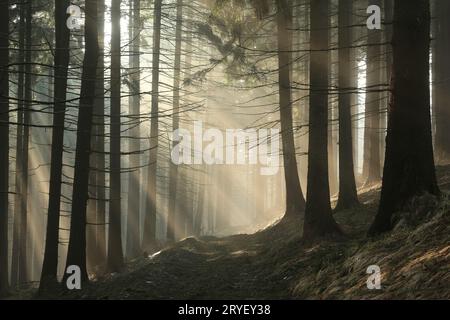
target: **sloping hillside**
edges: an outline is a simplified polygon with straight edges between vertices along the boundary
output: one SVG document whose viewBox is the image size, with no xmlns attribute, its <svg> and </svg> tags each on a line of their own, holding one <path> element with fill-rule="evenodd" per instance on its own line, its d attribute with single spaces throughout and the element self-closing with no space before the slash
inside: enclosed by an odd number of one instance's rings
<svg viewBox="0 0 450 320">
<path fill-rule="evenodd" d="M 301 218 L 289 224 L 278 224 L 252 235 L 239 235 L 223 238 L 188 238 L 147 258 L 138 259 L 129 265 L 129 272 L 99 280 L 80 292 L 64 295 L 59 298 L 112 299 L 305 299 L 399 299 L 450 298 L 450 199 L 446 192 L 450 184 L 450 171 L 446 168 L 438 168 L 440 184 L 444 191 L 443 199 L 438 204 L 430 195 L 414 199 L 409 213 L 403 213 L 393 232 L 374 239 L 367 239 L 365 233 L 376 211 L 379 189 L 367 190 L 361 195 L 362 205 L 355 210 L 337 213 L 336 218 L 347 234 L 347 238 L 339 242 L 326 241 L 316 245 L 307 245 L 301 242 Z M 367 276 L 366 271 L 370 265 L 379 265 L 382 273 L 382 290 L 368 290 L 366 284 Z"/>
</svg>

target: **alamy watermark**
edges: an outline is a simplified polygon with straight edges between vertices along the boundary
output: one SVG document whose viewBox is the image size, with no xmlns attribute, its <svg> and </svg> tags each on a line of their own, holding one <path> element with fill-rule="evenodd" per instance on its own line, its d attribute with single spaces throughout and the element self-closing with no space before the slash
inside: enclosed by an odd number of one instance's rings
<svg viewBox="0 0 450 320">
<path fill-rule="evenodd" d="M 72 290 L 81 290 L 81 268 L 77 265 L 70 265 L 69 267 L 68 265 L 66 272 L 69 276 L 67 277 L 66 284 L 67 289 Z"/>
<path fill-rule="evenodd" d="M 66 21 L 66 25 L 69 30 L 80 30 L 81 28 L 81 17 L 82 17 L 81 13 L 81 9 L 79 6 L 75 5 L 71 5 L 67 8 L 66 13 L 70 15 L 69 16 Z"/>
<path fill-rule="evenodd" d="M 381 290 L 381 268 L 377 265 L 372 265 L 367 268 L 366 272 L 369 276 L 367 279 L 366 284 L 368 289 L 371 290 Z"/>
<path fill-rule="evenodd" d="M 277 174 L 279 170 L 280 144 L 280 132 L 278 128 L 264 129 L 230 129 L 222 130 L 215 128 L 209 128 L 204 131 L 203 121 L 195 121 L 193 125 L 193 132 L 186 129 L 180 129 L 173 131 L 172 138 L 175 143 L 171 151 L 171 160 L 176 165 L 186 164 L 229 165 L 260 165 L 260 174 L 267 176 Z"/>
<path fill-rule="evenodd" d="M 370 5 L 367 9 L 366 13 L 370 15 L 366 23 L 368 29 L 371 30 L 380 30 L 381 28 L 381 8 L 377 5 Z"/>
<path fill-rule="evenodd" d="M 71 4 L 67 9 L 67 14 L 69 14 L 66 24 L 69 30 L 80 30 L 82 25 L 82 20 L 81 9 L 79 6 Z M 375 30 L 373 29 L 381 30 L 381 8 L 377 5 L 371 5 L 367 8 L 366 13 L 370 15 L 367 20 L 366 25 L 369 30 Z"/>
</svg>

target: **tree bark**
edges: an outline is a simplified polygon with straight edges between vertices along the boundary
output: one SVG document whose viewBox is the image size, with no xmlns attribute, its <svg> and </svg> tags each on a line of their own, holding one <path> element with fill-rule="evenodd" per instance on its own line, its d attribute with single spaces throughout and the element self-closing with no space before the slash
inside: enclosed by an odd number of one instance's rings
<svg viewBox="0 0 450 320">
<path fill-rule="evenodd" d="M 17 92 L 18 106 L 17 115 L 16 138 L 16 150 L 15 169 L 16 173 L 15 180 L 14 211 L 12 252 L 11 271 L 11 286 L 15 287 L 18 282 L 19 265 L 20 227 L 20 215 L 22 204 L 22 177 L 21 166 L 23 162 L 23 133 L 24 111 L 24 89 L 25 67 L 25 46 L 26 12 L 25 4 L 21 4 L 19 11 L 19 44 L 18 61 L 19 65 L 18 70 L 18 79 Z"/>
<path fill-rule="evenodd" d="M 112 0 L 111 13 L 112 28 L 111 43 L 111 129 L 110 162 L 110 195 L 109 218 L 108 253 L 108 270 L 111 272 L 118 272 L 124 267 L 121 230 L 121 134 L 121 63 L 120 8 L 121 0 Z"/>
<path fill-rule="evenodd" d="M 367 83 L 365 109 L 364 153 L 363 178 L 367 180 L 365 183 L 369 186 L 380 181 L 381 176 L 380 157 L 380 95 L 379 88 L 381 77 L 381 39 L 382 31 L 376 30 L 368 30 L 367 67 Z M 381 6 L 381 0 L 370 0 L 368 4 Z"/>
<path fill-rule="evenodd" d="M 435 146 L 436 162 L 444 164 L 448 164 L 450 159 L 450 141 L 448 133 L 450 126 L 450 64 L 448 60 L 450 52 L 450 22 L 447 15 L 450 9 L 450 2 L 445 0 L 435 0 L 435 20 L 434 37 L 435 41 L 434 45 L 433 62 L 433 107 L 435 114 L 433 115 L 435 123 Z"/>
<path fill-rule="evenodd" d="M 58 248 L 59 242 L 60 207 L 62 175 L 64 138 L 64 126 L 66 107 L 66 97 L 68 68 L 70 57 L 69 49 L 70 31 L 66 26 L 67 15 L 66 11 L 71 2 L 67 0 L 55 0 L 55 38 L 54 75 L 55 79 L 54 84 L 54 100 L 51 159 L 49 195 L 48 213 L 44 257 L 39 289 L 40 292 L 57 283 Z"/>
<path fill-rule="evenodd" d="M 174 71 L 173 93 L 172 126 L 174 132 L 179 129 L 180 93 L 180 84 L 181 62 L 182 29 L 183 1 L 181 0 L 177 0 L 176 28 L 175 37 L 175 48 Z M 169 206 L 167 222 L 167 240 L 171 241 L 175 240 L 176 235 L 182 233 L 183 226 L 180 225 L 183 219 L 179 216 L 187 213 L 178 211 L 177 200 L 178 170 L 178 165 L 170 161 L 169 184 Z M 178 143 L 174 141 L 172 143 L 172 149 Z M 172 138 L 176 139 L 179 138 L 175 136 Z"/>
<path fill-rule="evenodd" d="M 332 215 L 330 200 L 327 145 L 328 135 L 328 62 L 328 35 L 329 21 L 328 17 L 329 9 L 329 0 L 316 0 L 311 3 L 311 46 L 310 99 L 309 146 L 307 200 L 306 204 L 303 236 L 306 241 L 311 241 L 319 237 L 340 235 L 341 232 Z"/>
<path fill-rule="evenodd" d="M 74 178 L 71 214 L 70 234 L 66 264 L 66 268 L 72 265 L 80 266 L 81 272 L 81 280 L 86 283 L 88 279 L 86 267 L 86 209 L 88 198 L 88 189 L 90 161 L 91 134 L 93 118 L 93 110 L 95 98 L 96 79 L 98 58 L 99 51 L 98 44 L 97 12 L 98 8 L 97 0 L 86 1 L 85 12 L 85 51 L 81 83 L 80 102 L 78 117 Z M 64 274 L 63 282 L 67 281 L 68 273 Z"/>
<path fill-rule="evenodd" d="M 9 63 L 9 0 L 1 0 L 0 3 L 0 141 L 2 141 L 0 148 L 0 297 L 5 296 L 9 290 L 8 271 L 8 221 L 9 203 L 8 199 L 9 191 L 9 97 L 9 71 L 8 67 Z"/>
<path fill-rule="evenodd" d="M 133 0 L 132 16 L 131 43 L 130 71 L 132 74 L 130 78 L 131 96 L 129 100 L 130 104 L 130 113 L 134 120 L 130 131 L 131 137 L 129 146 L 131 152 L 137 153 L 129 156 L 129 161 L 132 172 L 130 172 L 129 177 L 128 208 L 127 219 L 127 247 L 126 254 L 128 258 L 133 258 L 138 257 L 141 251 L 140 246 L 140 204 L 141 172 L 140 168 L 141 163 L 140 148 L 140 121 L 139 117 L 140 113 L 140 41 L 141 33 L 140 0 Z"/>
<path fill-rule="evenodd" d="M 292 3 L 288 0 L 277 0 L 277 23 L 278 61 L 279 99 L 282 147 L 285 177 L 286 191 L 286 209 L 285 218 L 289 218 L 297 216 L 305 210 L 305 201 L 301 187 L 298 172 L 296 157 L 296 149 L 294 140 L 293 123 L 291 93 L 291 81 L 290 77 L 292 38 Z"/>
<path fill-rule="evenodd" d="M 96 253 L 95 264 L 103 266 L 106 264 L 106 201 L 106 193 L 105 164 L 106 158 L 104 153 L 105 149 L 105 88 L 104 79 L 105 66 L 104 59 L 105 51 L 104 47 L 105 0 L 97 0 L 98 6 L 98 46 L 99 50 L 97 72 L 96 93 L 96 97 L 94 109 L 96 128 L 96 148 L 97 152 L 95 160 L 97 170 L 96 179 L 96 195 L 97 199 L 96 214 Z"/>
<path fill-rule="evenodd" d="M 29 164 L 29 142 L 31 119 L 32 82 L 32 23 L 32 4 L 29 0 L 26 5 L 25 50 L 25 70 L 23 114 L 23 123 L 22 152 L 21 162 L 19 167 L 21 180 L 20 185 L 21 195 L 19 235 L 18 272 L 18 283 L 23 284 L 29 281 L 28 266 L 28 256 L 27 252 L 28 242 L 28 194 L 29 178 L 28 174 Z"/>
<path fill-rule="evenodd" d="M 396 1 L 394 7 L 393 52 L 393 86 L 392 101 L 389 109 L 386 157 L 384 170 L 382 191 L 378 213 L 369 231 L 370 236 L 391 230 L 393 226 L 392 216 L 394 212 L 402 210 L 412 197 L 425 193 L 439 195 L 435 172 L 431 130 L 429 78 L 430 17 L 429 0 L 413 0 L 411 1 Z"/>
<path fill-rule="evenodd" d="M 352 129 L 351 106 L 351 91 L 352 83 L 351 79 L 352 75 L 351 53 L 352 33 L 351 29 L 352 19 L 352 0 L 340 0 L 338 12 L 339 26 L 338 36 L 339 50 L 339 123 L 339 195 L 336 210 L 344 210 L 349 209 L 359 204 L 357 193 L 354 171 L 353 154 Z"/>
<path fill-rule="evenodd" d="M 392 31 L 393 9 L 393 0 L 384 0 L 384 25 L 383 29 L 385 46 L 383 46 L 384 50 L 384 66 L 383 78 L 389 89 L 390 87 L 391 78 L 392 72 Z M 382 172 L 385 158 L 387 123 L 387 111 L 389 107 L 389 102 L 391 98 L 391 93 L 388 88 L 383 94 L 382 111 L 380 119 L 381 122 L 380 127 L 380 167 Z"/>
<path fill-rule="evenodd" d="M 159 107 L 159 71 L 160 53 L 161 31 L 161 22 L 162 0 L 155 0 L 154 9 L 154 21 L 153 28 L 154 32 L 153 39 L 152 81 L 151 123 L 150 140 L 150 152 L 148 167 L 148 173 L 146 198 L 143 242 L 142 245 L 143 250 L 150 250 L 156 240 L 156 200 L 157 192 L 156 187 L 157 163 L 158 145 L 159 127 L 158 129 L 159 121 L 158 117 Z"/>
</svg>

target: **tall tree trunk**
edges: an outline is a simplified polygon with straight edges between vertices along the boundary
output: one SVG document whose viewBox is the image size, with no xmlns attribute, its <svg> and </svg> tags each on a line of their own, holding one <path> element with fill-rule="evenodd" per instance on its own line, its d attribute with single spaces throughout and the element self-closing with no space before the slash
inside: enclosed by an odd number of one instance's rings
<svg viewBox="0 0 450 320">
<path fill-rule="evenodd" d="M 68 67 L 70 58 L 69 49 L 70 32 L 66 25 L 67 15 L 66 11 L 70 3 L 68 0 L 55 0 L 55 38 L 54 75 L 55 79 L 54 84 L 54 100 L 51 159 L 49 195 L 48 213 L 44 257 L 39 290 L 43 291 L 49 286 L 57 284 L 58 247 L 59 241 L 60 207 L 63 158 L 64 126 L 66 107 L 66 98 Z"/>
<path fill-rule="evenodd" d="M 26 5 L 26 20 L 25 43 L 25 73 L 24 92 L 23 129 L 22 154 L 22 163 L 20 164 L 21 180 L 20 184 L 21 196 L 20 216 L 19 239 L 19 255 L 18 259 L 19 263 L 18 278 L 18 283 L 21 284 L 28 282 L 28 257 L 27 253 L 28 241 L 28 191 L 29 179 L 28 175 L 29 163 L 28 164 L 29 156 L 29 142 L 31 118 L 32 83 L 32 62 L 31 58 L 32 48 L 32 4 L 30 0 Z"/>
<path fill-rule="evenodd" d="M 376 30 L 368 30 L 367 67 L 367 88 L 365 108 L 364 156 L 363 178 L 367 179 L 365 185 L 371 185 L 379 181 L 381 176 L 380 159 L 380 95 L 379 88 L 381 77 L 381 39 L 382 31 Z M 381 6 L 381 0 L 370 0 L 368 4 Z"/>
<path fill-rule="evenodd" d="M 196 209 L 194 216 L 193 229 L 193 235 L 197 237 L 201 235 L 202 231 L 204 214 L 205 214 L 205 207 L 206 191 L 207 175 L 206 168 L 199 168 L 199 178 L 198 197 Z"/>
<path fill-rule="evenodd" d="M 436 180 L 434 162 L 431 131 L 429 77 L 430 16 L 429 0 L 413 0 L 411 1 L 396 1 L 394 5 L 393 54 L 393 86 L 392 101 L 389 111 L 386 155 L 380 204 L 378 213 L 368 233 L 372 235 L 388 231 L 393 227 L 392 214 L 397 211 L 402 209 L 412 197 L 427 192 L 433 195 L 440 195 Z"/>
<path fill-rule="evenodd" d="M 386 43 L 384 47 L 384 67 L 383 78 L 389 89 L 391 79 L 392 61 L 392 30 L 393 8 L 393 0 L 384 0 L 384 42 Z M 380 127 L 380 166 L 382 172 L 382 167 L 384 163 L 386 144 L 387 113 L 389 102 L 391 98 L 390 95 L 390 90 L 385 90 L 387 91 L 383 92 L 384 97 L 382 101 L 382 111 L 380 119 L 381 122 Z"/>
<path fill-rule="evenodd" d="M 104 266 L 106 262 L 106 193 L 105 188 L 106 184 L 105 173 L 105 164 L 106 158 L 104 153 L 105 149 L 105 83 L 104 72 L 105 68 L 104 57 L 105 53 L 104 46 L 105 4 L 105 0 L 97 0 L 98 6 L 98 20 L 97 24 L 98 32 L 98 45 L 99 51 L 98 58 L 95 107 L 94 107 L 96 130 L 96 143 L 95 148 L 97 151 L 95 159 L 97 172 L 95 185 L 96 189 L 95 193 L 97 198 L 96 215 L 96 220 L 97 224 L 96 231 L 96 251 L 95 265 Z"/>
<path fill-rule="evenodd" d="M 120 115 L 121 109 L 121 50 L 120 43 L 121 39 L 120 34 L 121 30 L 120 25 L 120 8 L 121 0 L 112 0 L 111 15 L 112 26 L 111 45 L 111 139 L 110 162 L 110 195 L 109 218 L 108 251 L 108 270 L 112 272 L 117 272 L 121 270 L 124 264 L 122 247 L 121 226 L 121 131 L 121 119 Z"/>
<path fill-rule="evenodd" d="M 97 11 L 98 7 L 97 0 L 86 1 L 85 12 L 85 51 L 81 83 L 80 102 L 78 117 L 74 178 L 71 214 L 70 234 L 66 264 L 66 268 L 72 265 L 80 266 L 81 272 L 81 277 L 83 282 L 88 282 L 88 277 L 86 267 L 86 209 L 88 198 L 88 191 L 90 159 L 91 135 L 93 116 L 93 110 L 95 98 L 97 66 L 99 53 L 98 44 Z M 64 273 L 63 282 L 67 279 L 68 274 Z"/>
<path fill-rule="evenodd" d="M 192 168 L 187 167 L 185 171 L 186 183 L 185 183 L 187 202 L 186 202 L 185 225 L 186 226 L 185 231 L 185 237 L 193 236 L 194 222 L 194 212 L 195 194 L 196 196 L 195 187 L 195 177 L 193 174 Z"/>
<path fill-rule="evenodd" d="M 450 11 L 450 2 L 445 0 L 435 0 L 435 22 L 434 39 L 435 37 L 433 60 L 433 96 L 435 128 L 435 145 L 436 159 L 438 163 L 448 164 L 450 159 L 450 141 L 448 133 L 450 126 L 450 64 L 448 60 L 450 52 L 450 22 L 447 15 Z"/>
<path fill-rule="evenodd" d="M 172 122 L 173 132 L 179 129 L 180 94 L 180 82 L 181 64 L 182 26 L 183 4 L 183 0 L 177 0 L 176 28 L 175 37 L 174 79 L 173 86 L 173 105 Z M 177 233 L 177 228 L 180 227 L 180 232 L 182 226 L 180 225 L 182 219 L 176 219 L 180 215 L 184 215 L 186 212 L 180 212 L 177 207 L 177 195 L 178 173 L 178 165 L 170 161 L 169 184 L 169 208 L 167 222 L 167 240 L 172 241 L 174 240 Z M 172 148 L 178 143 L 173 141 Z M 174 136 L 173 139 L 178 140 L 178 136 Z"/>
<path fill-rule="evenodd" d="M 392 39 L 393 25 L 392 27 L 393 19 L 393 8 L 394 0 L 384 0 L 385 23 L 385 39 L 388 44 L 385 46 L 386 54 L 386 78 L 389 83 L 391 81 L 393 57 L 392 52 Z M 388 102 L 390 101 L 388 98 Z"/>
<path fill-rule="evenodd" d="M 131 136 L 130 145 L 131 152 L 137 153 L 130 155 L 129 160 L 132 171 L 129 175 L 129 182 L 127 224 L 127 258 L 136 258 L 140 253 L 140 205 L 141 171 L 139 167 L 141 163 L 140 148 L 140 127 L 139 123 L 140 107 L 140 45 L 141 29 L 140 0 L 133 0 L 132 17 L 132 26 L 131 30 L 132 38 L 132 46 L 130 61 L 131 66 L 130 71 L 132 74 L 130 78 L 131 93 L 130 102 L 130 113 L 134 119 L 130 132 Z"/>
<path fill-rule="evenodd" d="M 96 240 L 97 216 L 96 211 L 97 202 L 96 185 L 97 169 L 98 165 L 95 151 L 97 146 L 97 131 L 95 115 L 96 113 L 96 105 L 94 105 L 94 116 L 93 127 L 91 131 L 91 144 L 90 165 L 91 169 L 89 175 L 89 180 L 87 210 L 86 235 L 87 267 L 88 273 L 95 273 L 96 261 L 97 256 L 96 249 L 97 249 Z M 96 93 L 96 99 L 97 97 L 97 91 Z"/>
<path fill-rule="evenodd" d="M 339 196 L 336 210 L 343 210 L 351 208 L 359 204 L 358 199 L 354 171 L 352 133 L 351 102 L 352 73 L 351 54 L 352 33 L 351 29 L 352 19 L 352 0 L 340 0 L 338 12 L 339 26 L 339 60 L 339 140 Z"/>
<path fill-rule="evenodd" d="M 8 221 L 9 203 L 8 199 L 9 189 L 9 97 L 9 71 L 8 67 L 9 63 L 9 0 L 1 0 L 0 3 L 0 141 L 2 141 L 0 148 L 0 239 L 0 298 L 7 294 L 9 288 L 8 269 Z"/>
<path fill-rule="evenodd" d="M 17 90 L 18 108 L 17 115 L 16 138 L 16 148 L 15 171 L 16 171 L 15 182 L 14 210 L 13 233 L 11 272 L 11 286 L 15 287 L 18 283 L 19 264 L 20 228 L 20 215 L 22 204 L 22 177 L 21 166 L 23 162 L 23 139 L 24 105 L 24 88 L 25 66 L 25 38 L 26 16 L 26 11 L 25 4 L 21 4 L 19 11 L 19 44 L 18 61 L 19 65 L 18 70 L 18 83 Z"/>
<path fill-rule="evenodd" d="M 328 114 L 329 119 L 328 122 L 328 162 L 330 194 L 333 195 L 337 193 L 338 183 L 338 161 L 337 142 L 336 125 L 332 122 L 337 116 L 336 114 L 338 111 L 334 104 L 336 97 L 330 93 L 328 96 L 329 111 Z M 335 51 L 330 51 L 328 59 L 329 69 L 329 87 L 334 87 L 335 85 L 333 82 L 335 77 L 334 64 L 334 57 Z M 339 39 L 330 39 L 334 34 L 329 31 L 329 42 L 337 42 Z M 330 27 L 332 24 L 332 20 L 333 14 L 330 7 L 329 20 L 330 18 Z"/>
<path fill-rule="evenodd" d="M 161 31 L 161 14 L 162 0 L 155 0 L 154 6 L 153 43 L 152 76 L 152 92 L 151 115 L 150 146 L 150 152 L 148 167 L 147 192 L 146 191 L 144 230 L 142 246 L 143 250 L 150 250 L 156 239 L 156 201 L 157 191 L 156 186 L 157 165 L 158 143 L 159 131 L 158 127 L 159 123 L 158 117 L 159 95 L 159 71 L 160 53 Z"/>
<path fill-rule="evenodd" d="M 207 229 L 206 233 L 210 235 L 214 233 L 214 221 L 215 217 L 214 212 L 215 206 L 214 208 L 215 203 L 213 202 L 215 198 L 215 194 L 214 175 L 213 167 L 209 166 L 206 167 L 207 173 L 207 179 L 208 199 L 211 199 L 206 202 L 206 208 L 207 218 L 206 216 L 207 224 Z"/>
<path fill-rule="evenodd" d="M 329 21 L 328 17 L 329 9 L 329 0 L 316 0 L 311 3 L 311 41 L 310 102 L 309 143 L 307 201 L 306 205 L 304 226 L 303 233 L 304 239 L 309 241 L 315 238 L 324 236 L 340 234 L 340 230 L 333 218 L 331 209 L 328 173 L 327 137 L 328 133 L 328 52 L 328 35 Z"/>
<path fill-rule="evenodd" d="M 298 172 L 296 158 L 296 151 L 294 139 L 292 110 L 290 70 L 291 66 L 292 30 L 292 3 L 288 0 L 277 0 L 277 22 L 278 62 L 279 69 L 278 73 L 279 81 L 279 92 L 280 114 L 281 131 L 282 147 L 284 166 L 286 189 L 286 209 L 285 218 L 289 218 L 297 216 L 304 211 L 305 205 L 305 201 L 301 187 Z"/>
</svg>

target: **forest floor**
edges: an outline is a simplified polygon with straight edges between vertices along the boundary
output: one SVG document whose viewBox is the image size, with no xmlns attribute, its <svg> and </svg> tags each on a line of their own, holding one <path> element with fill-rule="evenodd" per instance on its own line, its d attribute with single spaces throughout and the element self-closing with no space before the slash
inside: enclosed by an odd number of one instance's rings
<svg viewBox="0 0 450 320">
<path fill-rule="evenodd" d="M 67 299 L 284 299 L 450 299 L 450 167 L 441 167 L 437 170 L 443 194 L 442 200 L 438 203 L 429 195 L 415 199 L 411 205 L 411 212 L 404 214 L 392 232 L 372 239 L 366 238 L 366 232 L 376 212 L 379 195 L 379 187 L 364 191 L 360 194 L 361 206 L 353 210 L 336 213 L 335 218 L 348 236 L 344 241 L 325 241 L 315 245 L 306 245 L 301 241 L 302 220 L 285 224 L 276 224 L 252 235 L 238 235 L 221 238 L 205 237 L 199 239 L 189 238 L 176 243 L 148 257 L 135 260 L 127 265 L 128 271 L 95 281 L 81 291 L 60 295 L 52 298 Z M 365 272 L 370 265 L 379 265 L 382 275 L 381 290 L 369 290 L 365 284 L 369 275 Z"/>
</svg>

